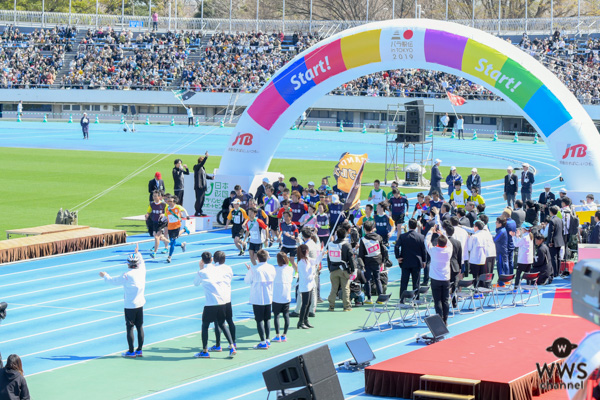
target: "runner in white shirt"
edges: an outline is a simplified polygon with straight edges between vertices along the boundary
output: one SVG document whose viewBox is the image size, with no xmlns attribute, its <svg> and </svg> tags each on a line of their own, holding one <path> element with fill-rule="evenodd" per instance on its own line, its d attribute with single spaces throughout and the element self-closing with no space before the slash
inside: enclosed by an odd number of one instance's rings
<svg viewBox="0 0 600 400">
<path fill-rule="evenodd" d="M 384 190 L 380 188 L 380 181 L 375 179 L 374 184 L 374 188 L 370 193 L 368 199 L 369 202 L 376 205 L 380 203 L 385 200 L 386 200 L 386 194 Z"/>
<path fill-rule="evenodd" d="M 231 281 L 233 277 L 233 273 L 230 267 L 226 265 L 218 265 L 212 264 L 212 257 L 210 252 L 204 252 L 199 265 L 200 269 L 197 274 L 194 281 L 195 286 L 202 286 L 205 292 L 205 306 L 202 315 L 202 351 L 193 356 L 197 358 L 210 358 L 209 352 L 218 352 L 222 351 L 220 344 L 220 333 L 222 330 L 230 345 L 230 357 L 236 355 L 236 348 L 228 328 L 225 324 L 226 318 L 226 304 L 230 302 L 231 294 Z M 215 324 L 216 345 L 208 349 L 208 331 L 211 323 Z"/>
<path fill-rule="evenodd" d="M 267 263 L 269 256 L 266 250 L 262 249 L 257 252 L 257 256 L 259 264 L 257 266 L 253 266 L 246 264 L 248 271 L 245 277 L 245 283 L 251 284 L 249 302 L 252 304 L 258 332 L 260 337 L 260 343 L 253 348 L 265 350 L 269 348 L 270 344 L 270 330 L 271 308 L 273 293 L 273 284 L 276 272 L 274 267 Z"/>
<path fill-rule="evenodd" d="M 100 272 L 99 275 L 104 278 L 104 281 L 115 286 L 123 286 L 124 290 L 124 311 L 126 323 L 127 339 L 129 350 L 121 355 L 130 358 L 143 357 L 142 348 L 144 340 L 143 319 L 143 307 L 145 303 L 145 296 L 146 272 L 145 263 L 140 253 L 138 244 L 136 244 L 135 253 L 130 255 L 127 261 L 129 270 L 116 277 L 112 277 L 106 272 Z M 134 337 L 133 330 L 135 326 L 138 335 L 138 347 L 134 351 Z"/>
<path fill-rule="evenodd" d="M 291 300 L 291 291 L 294 274 L 293 268 L 289 265 L 289 261 L 286 254 L 282 252 L 277 254 L 277 261 L 278 265 L 275 269 L 275 277 L 273 285 L 273 302 L 272 304 L 274 323 L 276 335 L 272 342 L 287 342 L 287 332 L 289 328 L 289 323 L 290 319 L 289 312 L 289 307 Z M 282 314 L 284 319 L 284 326 L 282 334 L 281 332 L 279 322 L 279 315 Z"/>
</svg>

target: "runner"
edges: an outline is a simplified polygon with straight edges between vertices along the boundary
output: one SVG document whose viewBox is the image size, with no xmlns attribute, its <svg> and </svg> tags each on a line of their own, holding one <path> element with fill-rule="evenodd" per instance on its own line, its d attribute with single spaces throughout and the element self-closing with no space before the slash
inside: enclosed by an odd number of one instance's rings
<svg viewBox="0 0 600 400">
<path fill-rule="evenodd" d="M 415 205 L 411 218 L 415 218 L 415 213 L 417 216 L 417 220 L 422 215 L 423 211 L 422 211 L 424 204 L 424 194 L 422 193 L 418 193 L 417 198 L 417 202 Z"/>
<path fill-rule="evenodd" d="M 235 345 L 228 328 L 225 324 L 226 314 L 226 304 L 231 299 L 231 281 L 233 277 L 233 273 L 230 267 L 226 265 L 216 265 L 212 263 L 212 257 L 210 252 L 204 252 L 199 263 L 199 270 L 194 280 L 194 285 L 198 286 L 202 285 L 205 293 L 205 305 L 202 314 L 202 350 L 193 356 L 197 358 L 210 358 L 210 352 L 221 352 L 222 350 L 220 343 L 220 333 L 222 330 L 230 345 L 230 356 L 232 357 L 237 354 Z M 216 344 L 210 348 L 207 347 L 208 343 L 208 332 L 211 322 L 215 325 Z"/>
<path fill-rule="evenodd" d="M 361 236 L 364 236 L 365 234 L 363 227 L 363 224 L 368 221 L 374 221 L 373 212 L 373 205 L 369 204 L 368 203 L 365 207 L 365 214 L 361 217 L 358 220 L 355 225 L 360 229 L 361 229 Z"/>
<path fill-rule="evenodd" d="M 372 202 L 372 204 L 378 204 L 386 199 L 386 194 L 384 190 L 380 188 L 380 181 L 375 179 L 374 184 L 374 189 L 370 191 L 368 199 L 368 201 Z"/>
<path fill-rule="evenodd" d="M 236 193 L 236 199 L 239 199 L 241 208 L 245 211 L 247 211 L 249 207 L 249 200 L 253 197 L 246 193 L 242 190 L 242 189 L 240 185 L 235 185 L 234 190 Z"/>
<path fill-rule="evenodd" d="M 450 196 L 450 201 L 453 207 L 460 208 L 464 208 L 467 203 L 469 197 L 466 190 L 462 190 L 460 181 L 455 181 L 454 184 L 455 190 Z"/>
<path fill-rule="evenodd" d="M 331 195 L 332 202 L 329 206 L 329 210 L 330 222 L 332 229 L 337 229 L 335 225 L 340 226 L 345 221 L 346 217 L 343 210 L 344 206 L 340 201 L 338 195 Z"/>
<path fill-rule="evenodd" d="M 376 232 L 383 240 L 384 244 L 387 248 L 389 239 L 395 227 L 395 224 L 391 217 L 386 214 L 387 206 L 385 202 L 380 202 L 377 206 L 377 212 L 374 218 L 376 228 Z"/>
<path fill-rule="evenodd" d="M 294 190 L 291 195 L 292 201 L 290 207 L 292 214 L 292 221 L 295 225 L 299 226 L 301 217 L 308 211 L 308 207 L 305 203 L 300 203 L 301 196 L 298 191 Z"/>
<path fill-rule="evenodd" d="M 261 208 L 257 205 L 257 201 L 253 198 L 252 197 L 249 201 L 250 208 L 255 208 L 257 211 L 256 217 L 260 220 L 267 226 L 268 226 L 268 216 L 262 208 Z M 268 233 L 269 235 L 269 230 L 267 227 L 264 235 L 261 235 L 262 240 L 263 238 L 263 243 L 265 247 L 267 247 L 269 242 Z"/>
<path fill-rule="evenodd" d="M 265 189 L 265 196 L 263 199 L 263 208 L 266 213 L 268 217 L 268 222 L 269 232 L 268 238 L 269 242 L 268 247 L 271 247 L 273 243 L 276 239 L 278 243 L 281 244 L 281 239 L 278 232 L 279 226 L 279 222 L 277 214 L 280 208 L 280 204 L 279 201 L 272 191 L 274 191 L 273 186 L 269 185 Z"/>
<path fill-rule="evenodd" d="M 329 215 L 325 212 L 324 205 L 320 204 L 317 210 L 317 235 L 319 239 L 323 246 L 326 246 L 330 235 L 330 228 Z"/>
<path fill-rule="evenodd" d="M 170 263 L 179 236 L 182 228 L 182 224 L 181 222 L 183 218 L 189 218 L 186 210 L 180 205 L 176 204 L 178 200 L 176 196 L 171 196 L 167 198 L 167 205 L 164 212 L 167 217 L 168 223 L 167 228 L 170 241 L 169 246 L 169 255 L 167 258 L 167 263 Z M 182 252 L 185 252 L 186 243 L 182 241 L 181 246 Z"/>
<path fill-rule="evenodd" d="M 258 210 L 253 207 L 248 209 L 248 218 L 243 225 L 245 230 L 244 245 L 249 238 L 249 254 L 252 265 L 257 265 L 256 253 L 262 249 L 262 242 L 263 244 L 262 236 L 263 230 L 268 230 L 267 225 L 260 219 L 256 217 Z"/>
<path fill-rule="evenodd" d="M 292 216 L 290 211 L 284 211 L 283 214 L 283 222 L 280 223 L 280 229 L 282 237 L 282 244 L 281 251 L 286 254 L 287 254 L 294 269 L 294 271 L 297 271 L 296 257 L 298 244 L 299 232 L 296 225 L 292 223 Z"/>
<path fill-rule="evenodd" d="M 402 226 L 404 223 L 406 211 L 409 209 L 409 203 L 407 199 L 405 194 L 397 189 L 393 189 L 392 196 L 389 200 L 391 211 L 391 215 L 393 220 L 396 225 L 397 231 L 397 237 L 399 237 L 401 233 Z"/>
<path fill-rule="evenodd" d="M 226 230 L 229 226 L 231 220 L 232 224 L 232 236 L 235 245 L 238 249 L 240 251 L 238 255 L 240 256 L 244 255 L 245 251 L 245 244 L 242 243 L 241 237 L 243 234 L 243 223 L 248 217 L 245 210 L 240 207 L 241 202 L 238 197 L 232 201 L 233 209 L 230 210 L 228 215 L 226 224 L 225 228 Z"/>
<path fill-rule="evenodd" d="M 167 219 L 164 214 L 166 204 L 163 200 L 161 192 L 157 190 L 153 192 L 153 202 L 151 202 L 148 208 L 147 213 L 145 216 L 149 233 L 155 240 L 154 248 L 150 255 L 154 259 L 157 253 L 161 241 L 163 241 L 165 245 L 164 253 L 167 252 L 169 241 L 163 234 L 164 230 L 167 226 Z"/>
<path fill-rule="evenodd" d="M 124 309 L 128 347 L 128 351 L 122 354 L 123 357 L 132 358 L 143 357 L 142 348 L 144 340 L 143 319 L 143 307 L 145 303 L 146 268 L 145 263 L 139 251 L 139 246 L 137 243 L 133 254 L 129 255 L 127 261 L 129 270 L 117 277 L 112 277 L 105 271 L 99 273 L 100 277 L 103 277 L 105 282 L 117 286 L 123 286 L 124 290 Z M 135 326 L 138 338 L 138 346 L 134 351 L 134 337 L 133 330 Z"/>
<path fill-rule="evenodd" d="M 387 199 L 389 200 L 394 197 L 394 189 L 398 189 L 398 183 L 395 181 L 393 181 L 390 186 L 390 190 L 387 194 Z"/>
<path fill-rule="evenodd" d="M 311 231 L 316 232 L 318 223 L 317 220 L 317 216 L 315 215 L 316 211 L 316 207 L 313 205 L 309 205 L 308 208 L 308 213 L 303 215 L 300 220 L 300 225 L 301 227 L 305 227 L 305 226 L 311 229 Z"/>
</svg>

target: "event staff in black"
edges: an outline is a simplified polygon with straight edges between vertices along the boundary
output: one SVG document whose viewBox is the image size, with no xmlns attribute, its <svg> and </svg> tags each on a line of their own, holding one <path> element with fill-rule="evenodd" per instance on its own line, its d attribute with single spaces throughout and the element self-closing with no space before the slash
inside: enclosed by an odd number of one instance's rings
<svg viewBox="0 0 600 400">
<path fill-rule="evenodd" d="M 431 290 L 434 302 L 434 306 L 437 314 L 441 316 L 446 326 L 449 312 L 449 295 L 451 272 L 450 262 L 452 257 L 453 247 L 448 241 L 448 238 L 441 233 L 436 226 L 430 230 L 425 239 L 427 250 L 431 258 L 430 270 Z M 435 246 L 432 242 L 432 236 L 438 233 L 437 243 Z"/>
<path fill-rule="evenodd" d="M 83 137 L 84 141 L 85 139 L 89 139 L 89 119 L 86 113 L 84 113 L 83 116 L 80 121 L 80 124 L 82 128 Z"/>
<path fill-rule="evenodd" d="M 545 238 L 540 232 L 534 235 L 534 239 L 537 249 L 534 257 L 534 261 L 532 265 L 531 273 L 538 273 L 540 274 L 537 281 L 539 285 L 547 283 L 551 283 L 552 279 L 551 278 L 553 270 L 551 260 L 551 255 L 548 246 L 544 242 Z"/>
<path fill-rule="evenodd" d="M 433 195 L 431 194 L 436 190 L 439 194 L 441 199 L 443 200 L 443 197 L 441 187 L 441 182 L 443 178 L 442 174 L 439 169 L 439 167 L 442 161 L 440 159 L 436 159 L 433 166 L 431 170 L 431 175 L 430 188 L 429 195 Z"/>
<path fill-rule="evenodd" d="M 262 181 L 262 184 L 258 186 L 254 197 L 259 207 L 264 205 L 264 198 L 266 194 L 266 187 L 270 184 L 269 179 L 265 177 Z"/>
<path fill-rule="evenodd" d="M 375 221 L 366 221 L 363 225 L 366 234 L 360 241 L 358 256 L 359 265 L 362 263 L 364 267 L 366 282 L 364 291 L 367 300 L 366 305 L 371 301 L 371 281 L 375 283 L 376 290 L 378 295 L 384 294 L 380 277 L 380 272 L 383 270 L 384 262 L 388 260 L 388 251 L 380 235 L 375 232 Z"/>
<path fill-rule="evenodd" d="M 526 201 L 531 199 L 533 184 L 535 181 L 534 175 L 529 169 L 529 164 L 526 163 L 522 164 L 523 170 L 521 178 L 521 200 L 525 202 Z"/>
<path fill-rule="evenodd" d="M 594 217 L 595 224 L 593 228 L 588 236 L 587 240 L 589 244 L 600 244 L 600 211 L 596 211 Z"/>
<path fill-rule="evenodd" d="M 545 217 L 549 215 L 549 207 L 555 203 L 556 199 L 555 194 L 550 191 L 551 187 L 550 184 L 545 184 L 545 190 L 539 196 L 538 202 L 541 207 L 542 216 L 539 221 L 544 221 Z"/>
<path fill-rule="evenodd" d="M 203 207 L 205 200 L 205 195 L 207 188 L 207 179 L 214 179 L 214 177 L 207 174 L 204 167 L 209 155 L 207 151 L 204 156 L 200 156 L 198 159 L 198 163 L 193 167 L 194 173 L 194 188 L 196 200 L 195 203 L 195 216 L 204 216 L 207 215 L 203 213 Z"/>
<path fill-rule="evenodd" d="M 504 195 L 506 200 L 509 207 L 515 207 L 515 202 L 516 196 L 518 192 L 518 176 L 513 173 L 513 166 L 508 166 L 507 169 L 507 174 L 504 178 Z"/>
<path fill-rule="evenodd" d="M 457 287 L 458 283 L 458 277 L 462 269 L 463 250 L 460 241 L 452 237 L 455 231 L 454 227 L 450 221 L 447 221 L 442 224 L 444 230 L 447 236 L 447 237 L 453 248 L 452 255 L 450 262 L 450 267 L 451 271 L 450 276 L 450 296 L 454 293 Z M 456 305 L 453 299 L 453 306 L 457 306 Z"/>
<path fill-rule="evenodd" d="M 160 172 L 156 172 L 155 175 L 154 179 L 150 180 L 148 184 L 149 198 L 149 202 L 153 202 L 153 192 L 156 190 L 162 191 L 164 194 L 165 190 L 164 181 L 162 180 L 162 176 Z"/>
<path fill-rule="evenodd" d="M 548 229 L 546 242 L 547 242 L 550 252 L 553 271 L 553 277 L 559 277 L 560 261 L 560 248 L 564 246 L 563 225 L 563 221 L 557 217 L 559 210 L 558 206 L 550 206 L 550 220 L 548 224 Z"/>
<path fill-rule="evenodd" d="M 428 221 L 423 225 L 421 233 L 425 237 L 428 233 L 436 224 L 436 217 L 439 213 L 439 209 L 436 207 L 432 207 L 430 211 L 430 217 Z M 423 273 L 423 279 L 422 286 L 427 286 L 429 283 L 429 276 L 430 262 L 431 260 L 428 252 L 426 264 Z M 437 238 L 437 233 L 433 235 L 432 240 L 435 246 Z"/>
<path fill-rule="evenodd" d="M 182 164 L 182 160 L 177 158 L 174 162 L 174 167 L 172 173 L 174 184 L 174 195 L 177 196 L 179 205 L 183 205 L 184 187 L 184 175 L 189 175 L 190 173 L 188 168 L 186 164 Z"/>
<path fill-rule="evenodd" d="M 427 249 L 426 249 L 423 235 L 417 231 L 417 221 L 412 217 L 408 222 L 409 231 L 401 235 L 397 240 L 394 248 L 395 256 L 401 269 L 401 279 L 400 296 L 408 287 L 408 281 L 412 276 L 412 289 L 416 291 L 420 288 L 420 270 L 425 267 L 427 258 Z"/>
</svg>

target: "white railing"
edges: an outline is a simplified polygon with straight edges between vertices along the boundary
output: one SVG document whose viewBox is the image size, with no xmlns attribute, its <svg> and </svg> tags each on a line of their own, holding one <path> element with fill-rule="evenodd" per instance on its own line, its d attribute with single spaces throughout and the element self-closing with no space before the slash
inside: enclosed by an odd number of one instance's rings
<svg viewBox="0 0 600 400">
<path fill-rule="evenodd" d="M 279 31 L 292 32 L 308 31 L 332 34 L 364 23 L 364 21 L 349 21 L 285 20 L 285 25 L 283 20 L 230 19 L 202 18 L 178 18 L 160 17 L 158 23 L 159 30 L 175 29 L 180 30 L 201 30 L 213 32 L 219 29 L 225 31 L 253 31 L 257 29 L 263 32 Z M 130 22 L 143 22 L 143 27 L 132 28 L 139 30 L 152 28 L 150 16 L 142 15 L 124 15 L 84 14 L 29 11 L 0 10 L 0 23 L 27 26 L 36 26 L 75 25 L 81 28 L 113 26 L 112 27 L 130 28 Z M 600 19 L 598 16 L 579 17 L 512 19 L 464 19 L 451 21 L 495 34 L 520 34 L 527 31 L 531 33 L 550 34 L 557 29 L 568 34 L 589 34 Z"/>
</svg>

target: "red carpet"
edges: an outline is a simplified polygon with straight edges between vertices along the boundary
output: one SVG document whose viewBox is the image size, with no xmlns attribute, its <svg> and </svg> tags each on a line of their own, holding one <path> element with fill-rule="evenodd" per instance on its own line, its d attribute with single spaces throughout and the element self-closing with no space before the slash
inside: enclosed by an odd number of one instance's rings
<svg viewBox="0 0 600 400">
<path fill-rule="evenodd" d="M 571 316 L 575 315 L 573 312 L 573 308 L 571 296 L 571 289 L 556 289 L 551 313 L 555 315 L 564 315 Z"/>
<path fill-rule="evenodd" d="M 587 333 L 597 330 L 597 326 L 581 318 L 548 315 L 518 314 L 443 341 L 377 364 L 366 369 L 365 376 L 365 389 L 367 394 L 391 397 L 412 398 L 412 393 L 419 388 L 419 376 L 428 374 L 460 378 L 481 380 L 479 399 L 492 400 L 528 400 L 541 394 L 539 389 L 541 382 L 536 369 L 536 363 L 551 363 L 559 360 L 547 350 L 558 337 L 564 337 L 577 344 Z M 436 387 L 440 391 L 456 392 L 457 387 Z M 468 390 L 458 393 L 468 393 Z"/>
</svg>

